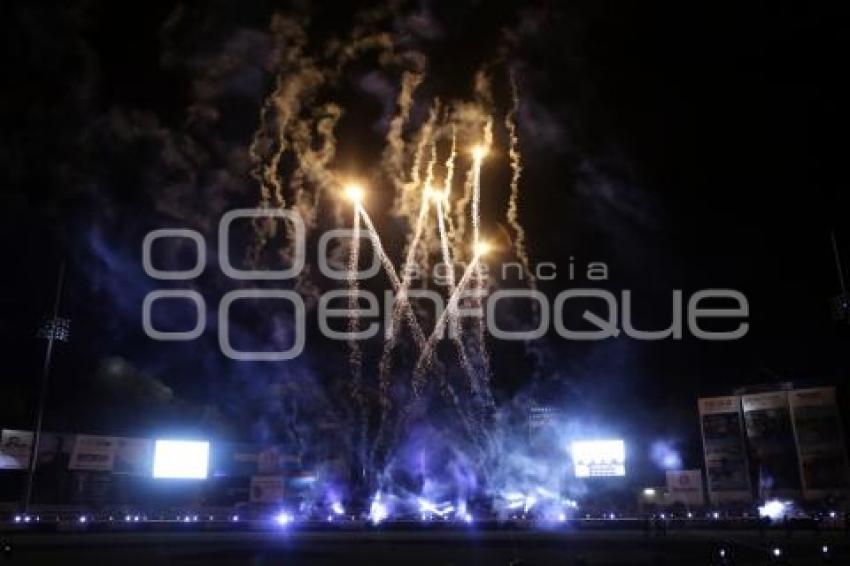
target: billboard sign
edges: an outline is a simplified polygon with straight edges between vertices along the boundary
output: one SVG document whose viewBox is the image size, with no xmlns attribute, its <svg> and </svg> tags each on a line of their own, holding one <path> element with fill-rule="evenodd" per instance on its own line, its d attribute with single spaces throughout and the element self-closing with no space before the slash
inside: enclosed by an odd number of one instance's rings
<svg viewBox="0 0 850 566">
<path fill-rule="evenodd" d="M 841 421 L 834 387 L 823 387 L 822 388 L 802 389 L 789 392 L 788 398 L 798 457 L 804 497 L 808 499 L 817 499 L 832 495 L 845 494 L 850 486 L 847 459 Z"/>
<path fill-rule="evenodd" d="M 33 435 L 31 431 L 3 429 L 0 441 L 0 469 L 27 469 L 29 466 Z"/>
<path fill-rule="evenodd" d="M 702 470 L 669 470 L 666 472 L 667 490 L 667 501 L 670 503 L 681 503 L 687 506 L 699 506 L 704 505 L 705 501 L 702 478 Z"/>
<path fill-rule="evenodd" d="M 119 474 L 136 475 L 149 475 L 152 466 L 153 450 L 153 442 L 147 439 L 117 437 L 116 442 L 113 471 L 113 473 Z"/>
<path fill-rule="evenodd" d="M 69 464 L 69 468 L 73 470 L 104 471 L 112 471 L 114 462 L 116 442 L 116 437 L 78 435 L 75 440 Z"/>
<path fill-rule="evenodd" d="M 731 502 L 749 502 L 752 498 L 741 414 L 740 397 L 736 396 L 700 398 L 698 403 L 704 452 L 708 494 L 710 501 L 715 504 Z"/>
<path fill-rule="evenodd" d="M 788 406 L 788 394 L 785 390 L 747 395 L 742 396 L 742 405 L 747 439 L 750 449 L 750 468 L 758 481 L 759 498 L 764 500 L 777 497 L 788 498 L 798 497 L 800 493 L 800 482 L 794 438 Z"/>
<path fill-rule="evenodd" d="M 278 475 L 270 476 L 252 476 L 250 488 L 250 502 L 255 503 L 278 503 L 282 501 L 285 493 L 285 486 L 283 477 Z"/>
</svg>

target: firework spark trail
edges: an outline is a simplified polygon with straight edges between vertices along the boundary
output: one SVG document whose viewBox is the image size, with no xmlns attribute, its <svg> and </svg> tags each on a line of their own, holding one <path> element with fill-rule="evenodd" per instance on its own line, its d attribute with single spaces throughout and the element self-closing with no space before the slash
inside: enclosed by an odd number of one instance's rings
<svg viewBox="0 0 850 566">
<path fill-rule="evenodd" d="M 394 206 L 398 215 L 411 221 L 415 214 L 421 186 L 421 174 L 424 155 L 426 150 L 432 142 L 433 132 L 438 117 L 439 103 L 435 102 L 425 123 L 419 128 L 409 171 L 405 175 L 404 166 L 405 151 L 402 130 L 413 103 L 413 92 L 421 79 L 421 75 L 404 74 L 402 88 L 398 101 L 399 111 L 392 121 L 387 139 L 388 145 L 384 158 L 384 165 L 396 188 L 396 196 Z"/>
<path fill-rule="evenodd" d="M 435 198 L 441 247 L 443 263 L 446 265 L 446 271 L 449 284 L 449 288 L 453 291 L 455 286 L 455 274 L 453 260 L 451 256 L 445 221 L 443 202 L 445 194 L 438 194 Z"/>
<path fill-rule="evenodd" d="M 394 303 L 392 322 L 397 323 L 397 316 L 396 311 L 400 312 L 404 310 L 409 310 L 412 316 L 412 307 L 409 303 L 407 294 L 410 286 L 413 274 L 413 265 L 416 260 L 416 255 L 426 222 L 428 207 L 428 199 L 423 197 L 421 200 L 420 208 L 413 234 L 407 250 L 405 261 L 402 272 L 402 278 L 398 286 L 394 287 L 397 293 Z M 398 333 L 390 332 L 393 342 L 393 344 Z M 392 266 L 388 259 L 384 265 L 386 270 L 388 264 L 391 268 Z M 374 233 L 374 228 L 369 222 L 370 230 Z M 421 334 L 424 342 L 424 333 Z M 418 328 L 418 321 L 416 325 Z"/>
<path fill-rule="evenodd" d="M 433 331 L 421 351 L 414 370 L 413 384 L 415 395 L 418 398 L 425 383 L 426 370 L 434 364 L 434 348 L 438 339 L 444 335 L 448 318 L 457 316 L 459 297 L 468 284 L 475 272 L 475 267 L 481 256 L 480 252 L 475 255 L 449 298 L 446 308 L 441 314 L 436 323 Z M 441 375 L 440 384 L 442 393 L 450 399 L 464 428 L 470 439 L 474 441 L 487 437 L 484 430 L 478 425 L 474 425 L 462 407 L 459 399 L 445 377 Z M 410 417 L 411 407 L 405 407 L 399 420 L 400 425 L 405 425 Z M 469 375 L 473 376 L 471 367 L 465 369 Z M 396 438 L 401 427 L 397 427 Z"/>
<path fill-rule="evenodd" d="M 348 285 L 350 294 L 348 304 L 350 315 L 348 326 L 350 334 L 359 331 L 359 318 L 358 314 L 359 304 L 358 299 L 356 294 L 359 288 L 357 275 L 359 263 L 360 243 L 360 225 L 358 212 L 355 210 L 351 244 L 348 265 Z M 361 353 L 358 341 L 353 339 L 348 341 L 351 352 L 350 360 L 352 368 L 352 373 L 356 380 L 359 380 L 361 376 Z"/>
<path fill-rule="evenodd" d="M 415 260 L 417 251 L 427 218 L 428 206 L 428 200 L 424 195 L 421 199 L 420 208 L 412 237 L 409 243 L 404 264 L 402 270 L 402 280 L 397 290 L 400 297 L 406 298 L 413 274 L 413 267 Z M 399 303 L 395 302 L 398 308 Z M 394 315 L 393 320 L 396 320 Z"/>
<path fill-rule="evenodd" d="M 427 218 L 428 204 L 428 196 L 422 192 L 421 197 L 420 211 L 408 251 L 402 281 L 398 276 L 381 243 L 376 230 L 368 215 L 361 205 L 356 206 L 368 230 L 371 241 L 397 293 L 393 308 L 393 323 L 398 324 L 397 309 L 402 311 L 413 333 L 421 353 L 426 346 L 426 339 L 416 318 L 407 296 L 412 271 L 412 267 Z M 390 332 L 389 337 L 385 340 L 380 369 L 380 381 L 382 412 L 378 438 L 373 446 L 371 458 L 373 462 L 377 453 L 383 444 L 382 439 L 387 433 L 386 429 L 389 416 L 390 401 L 389 392 L 392 348 L 397 339 L 398 332 Z M 457 413 L 462 425 L 471 438 L 475 438 L 475 431 L 463 409 L 459 398 L 442 373 L 438 379 L 441 395 L 448 400 Z M 392 434 L 392 443 L 396 441 L 401 430 L 411 416 L 412 406 L 402 407 L 397 426 Z M 413 388 L 416 399 L 420 397 L 426 383 L 424 371 L 414 375 Z M 467 371 L 471 371 L 471 365 L 467 363 Z"/>
<path fill-rule="evenodd" d="M 404 177 L 403 169 L 405 146 L 403 135 L 404 125 L 409 116 L 413 101 L 414 92 L 423 79 L 423 74 L 406 71 L 402 74 L 401 89 L 396 103 L 398 110 L 391 120 L 389 129 L 386 138 L 387 143 L 383 158 L 383 165 L 399 194 L 403 191 Z"/>
<path fill-rule="evenodd" d="M 483 160 L 492 143 L 492 119 L 488 119 L 485 127 L 483 143 L 474 150 L 473 160 L 472 198 L 471 221 L 473 232 L 473 249 L 476 249 L 480 242 L 480 209 L 481 187 L 481 172 Z"/>
<path fill-rule="evenodd" d="M 470 214 L 472 229 L 473 249 L 477 249 L 480 244 L 480 229 L 481 175 L 482 163 L 492 144 L 492 118 L 487 118 L 484 129 L 483 142 L 473 149 L 473 163 L 471 187 L 472 193 L 472 202 Z M 485 342 L 485 330 L 483 317 L 476 317 L 472 325 L 475 339 L 473 345 L 482 369 L 477 374 L 480 378 L 476 388 L 483 394 L 482 398 L 488 408 L 492 405 L 492 397 L 489 384 L 490 364 Z M 476 261 L 474 271 L 473 293 L 470 299 L 473 308 L 480 309 L 482 305 L 482 299 L 485 284 L 480 262 Z"/>
<path fill-rule="evenodd" d="M 465 175 L 462 196 L 455 202 L 455 214 L 456 218 L 455 229 L 455 241 L 459 241 L 463 240 L 466 234 L 466 209 L 472 199 L 473 188 L 476 164 L 474 159 Z"/>
<path fill-rule="evenodd" d="M 426 167 L 426 176 L 424 186 L 428 188 L 433 186 L 434 174 L 434 168 L 436 164 L 437 158 L 437 149 L 435 140 L 431 140 L 430 147 L 430 157 Z"/>
<path fill-rule="evenodd" d="M 426 340 L 407 296 L 417 249 L 426 224 L 429 196 L 423 193 L 421 199 L 420 210 L 412 239 L 408 250 L 401 283 L 396 288 L 397 293 L 393 308 L 392 321 L 394 328 L 398 323 L 398 311 L 402 311 L 416 338 L 420 351 L 425 347 Z M 391 332 L 385 341 L 379 368 L 379 377 L 382 407 L 385 409 L 382 415 L 382 429 L 386 424 L 390 402 L 389 392 L 392 352 L 397 340 L 398 332 Z M 441 394 L 450 401 L 462 419 L 467 419 L 461 408 L 458 397 L 444 375 L 440 374 L 439 378 Z M 418 378 L 414 378 L 413 389 L 418 396 L 424 388 L 425 380 L 424 374 L 419 374 Z M 364 220 L 374 237 L 373 242 L 378 238 L 374 228 L 361 206 Z M 386 257 L 379 241 L 375 246 L 382 258 Z M 383 262 L 385 269 L 393 269 L 387 257 L 387 261 Z M 465 368 L 467 372 L 471 371 L 471 365 L 467 363 Z M 393 271 L 391 279 L 398 279 Z"/>
<path fill-rule="evenodd" d="M 457 311 L 458 305 L 461 295 L 468 285 L 473 276 L 477 270 L 477 266 L 482 254 L 479 252 L 474 255 L 473 259 L 467 267 L 458 283 L 450 296 L 445 309 L 441 314 L 436 323 L 434 329 L 429 337 L 420 353 L 416 366 L 416 371 L 421 372 L 432 362 L 434 345 L 444 335 L 448 317 L 451 316 L 457 316 Z"/>
<path fill-rule="evenodd" d="M 423 196 L 420 206 L 420 210 L 411 240 L 408 246 L 405 262 L 402 269 L 402 280 L 397 289 L 396 299 L 393 303 L 391 318 L 392 329 L 388 329 L 385 339 L 379 364 L 379 398 L 382 408 L 381 430 L 385 426 L 391 404 L 390 391 L 392 363 L 392 353 L 398 341 L 399 332 L 392 330 L 398 326 L 402 312 L 402 304 L 407 301 L 407 293 L 411 282 L 413 262 L 426 219 L 428 207 L 428 200 Z M 421 343 L 424 343 L 424 335 Z"/>
<path fill-rule="evenodd" d="M 481 175 L 482 157 L 475 157 L 472 189 L 473 189 L 471 209 L 472 240 L 473 246 L 477 246 L 480 241 L 480 193 Z"/>
<path fill-rule="evenodd" d="M 478 381 L 475 374 L 475 370 L 469 359 L 463 342 L 460 335 L 457 313 L 456 311 L 448 315 L 449 335 L 457 351 L 461 365 L 468 379 L 471 390 L 480 395 L 478 388 Z M 439 231 L 440 235 L 443 262 L 445 266 L 450 293 L 454 293 L 455 287 L 455 273 L 453 259 L 450 252 L 444 217 L 445 213 L 443 205 L 443 195 L 439 195 L 436 199 Z"/>
<path fill-rule="evenodd" d="M 529 284 L 532 288 L 536 288 L 536 282 L 531 273 L 528 256 L 525 246 L 525 231 L 518 218 L 519 183 L 522 170 L 521 157 L 517 132 L 516 116 L 519 108 L 519 94 L 515 76 L 511 72 L 510 79 L 512 105 L 505 117 L 505 126 L 509 135 L 509 157 L 511 169 L 510 193 L 507 214 L 507 220 L 515 235 L 514 247 L 518 258 L 522 264 L 529 280 Z"/>
<path fill-rule="evenodd" d="M 456 127 L 453 123 L 451 126 L 451 143 L 449 155 L 445 162 L 446 175 L 443 189 L 447 206 L 450 201 L 454 179 L 455 164 L 457 153 L 457 134 Z M 445 220 L 447 224 L 447 232 L 449 241 L 456 241 L 456 237 L 455 228 L 452 216 L 447 209 L 444 213 Z"/>
<path fill-rule="evenodd" d="M 304 50 L 307 44 L 304 22 L 281 16 L 274 16 L 270 27 L 280 50 L 280 71 L 277 75 L 274 92 L 266 98 L 260 111 L 260 125 L 248 150 L 253 162 L 252 174 L 260 183 L 262 192 L 261 199 L 261 207 L 266 208 L 270 205 L 281 207 L 285 205 L 278 169 L 281 158 L 287 147 L 286 132 L 290 122 L 298 113 L 301 99 L 307 89 L 314 85 L 317 78 L 316 73 L 304 56 Z M 264 155 L 271 150 L 271 157 Z M 269 118 L 275 118 L 271 124 Z"/>
<path fill-rule="evenodd" d="M 368 418 L 367 405 L 362 382 L 362 353 L 358 340 L 353 338 L 348 340 L 349 352 L 349 363 L 352 377 L 351 384 L 352 396 L 359 405 L 360 413 L 360 423 L 359 438 L 357 443 L 362 463 L 365 461 L 365 455 L 368 427 Z M 355 208 L 354 214 L 352 234 L 348 264 L 348 287 L 350 293 L 348 303 L 348 307 L 350 315 L 348 323 L 348 333 L 353 334 L 359 331 L 359 320 L 358 311 L 359 305 L 356 293 L 359 288 L 357 274 L 359 264 L 360 242 L 360 221 L 358 212 Z"/>
<path fill-rule="evenodd" d="M 299 177 L 300 181 L 295 192 L 295 204 L 307 224 L 312 226 L 315 222 L 321 198 L 324 193 L 339 185 L 336 175 L 327 167 L 336 154 L 336 145 L 335 128 L 342 115 L 342 110 L 337 104 L 329 103 L 318 108 L 311 119 L 297 120 L 291 129 L 292 147 L 297 159 L 297 167 L 293 175 Z M 305 191 L 305 183 L 309 183 L 315 190 L 311 192 Z M 314 139 L 313 130 L 314 127 L 319 140 Z M 337 218 L 339 224 L 342 218 Z"/>
<path fill-rule="evenodd" d="M 401 214 L 411 219 L 417 202 L 420 202 L 420 211 L 424 192 L 430 191 L 430 186 L 433 179 L 433 172 L 436 159 L 436 145 L 434 139 L 435 128 L 439 113 L 439 103 L 437 100 L 432 107 L 427 120 L 421 127 L 409 175 L 411 182 L 404 184 L 404 193 L 401 200 Z M 420 225 L 417 221 L 417 227 L 420 231 L 416 246 L 409 246 L 415 252 L 420 252 L 419 240 L 424 240 L 423 250 L 418 257 L 419 265 L 425 273 L 429 270 L 429 256 L 427 252 L 430 248 L 431 241 L 424 231 L 425 225 Z M 423 185 L 421 174 L 423 167 L 423 161 L 425 165 L 425 181 Z M 425 162 L 426 152 L 429 157 Z M 413 264 L 407 264 L 408 269 Z"/>
<path fill-rule="evenodd" d="M 411 182 L 406 185 L 409 193 L 414 191 L 417 193 L 421 188 L 421 175 L 422 165 L 426 151 L 433 145 L 433 135 L 439 112 L 439 102 L 435 102 L 429 113 L 429 117 L 422 126 L 419 133 L 419 137 L 414 154 L 413 162 L 411 166 L 410 176 Z M 426 164 L 426 176 L 433 175 L 433 158 Z M 419 195 L 415 194 L 414 197 Z"/>
<path fill-rule="evenodd" d="M 356 204 L 357 209 L 365 225 L 372 244 L 379 256 L 383 267 L 393 286 L 393 290 L 397 292 L 401 285 L 401 281 L 389 257 L 386 253 L 381 242 L 377 232 L 367 212 L 360 204 Z M 421 348 L 426 343 L 426 339 L 413 310 L 406 296 L 400 298 L 397 294 L 396 298 L 414 335 L 417 345 Z"/>
<path fill-rule="evenodd" d="M 450 294 L 454 292 L 455 286 L 455 273 L 453 260 L 450 251 L 449 244 L 444 217 L 444 210 L 443 203 L 444 195 L 437 195 L 435 199 L 436 201 L 436 209 L 438 220 L 438 225 L 443 263 L 446 267 L 446 272 Z M 449 320 L 449 324 L 453 337 L 457 336 L 457 316 L 450 316 Z M 459 352 L 465 359 L 465 351 L 461 345 Z"/>
<path fill-rule="evenodd" d="M 519 183 L 522 171 L 522 165 L 516 119 L 520 103 L 519 92 L 515 75 L 511 71 L 509 78 L 512 102 L 511 107 L 505 117 L 504 123 L 509 137 L 509 145 L 508 152 L 511 169 L 510 192 L 506 217 L 509 225 L 514 233 L 514 250 L 525 272 L 525 276 L 529 289 L 537 290 L 537 282 L 531 270 L 529 257 L 525 245 L 526 235 L 525 230 L 518 218 L 518 203 L 520 194 Z M 526 342 L 525 348 L 530 352 L 539 363 L 543 355 L 539 347 Z M 536 320 L 539 316 L 539 305 L 533 301 L 531 308 L 532 317 Z"/>
<path fill-rule="evenodd" d="M 472 238 L 473 246 L 477 246 L 480 241 L 480 193 L 481 171 L 483 156 L 476 155 L 474 158 L 472 184 L 471 222 L 472 230 Z"/>
<path fill-rule="evenodd" d="M 451 194 L 453 182 L 457 152 L 457 132 L 456 125 L 452 124 L 451 127 L 451 142 L 449 155 L 445 161 L 446 175 L 444 187 L 445 197 L 447 201 L 451 198 Z M 446 216 L 450 219 L 450 216 Z"/>
<path fill-rule="evenodd" d="M 261 193 L 259 208 L 285 208 L 287 204 L 280 168 L 284 154 L 290 150 L 297 151 L 299 139 L 298 131 L 306 131 L 309 139 L 311 129 L 310 120 L 301 116 L 303 109 L 315 94 L 318 88 L 331 78 L 329 71 L 321 68 L 305 52 L 307 46 L 306 21 L 275 14 L 270 26 L 277 52 L 277 70 L 274 90 L 264 101 L 260 110 L 259 125 L 249 147 L 249 155 L 252 163 L 251 174 L 260 183 Z M 265 218 L 256 218 L 253 222 L 256 238 L 247 255 L 252 266 L 260 262 L 261 251 L 277 233 L 275 221 Z M 328 156 L 322 167 L 330 160 L 335 149 L 333 129 L 339 116 L 338 112 L 329 122 L 320 123 L 317 128 L 323 139 L 322 156 Z M 299 168 L 292 173 L 291 181 L 298 194 L 307 175 L 299 157 Z M 281 254 L 285 257 L 291 257 L 293 242 L 289 241 Z M 296 206 L 302 214 L 305 198 L 296 198 Z M 310 286 L 303 280 L 303 272 L 297 285 L 306 290 Z M 314 208 L 309 206 L 305 219 L 309 222 Z"/>
<path fill-rule="evenodd" d="M 455 279 L 456 281 L 453 259 L 451 255 L 445 222 L 445 216 L 443 204 L 444 195 L 437 195 L 435 199 L 442 256 L 443 263 L 446 267 L 446 272 L 450 294 L 454 292 L 455 288 Z M 449 321 L 449 325 L 452 330 L 451 335 L 457 336 L 457 316 L 450 316 Z M 465 353 L 465 349 L 461 348 L 461 353 Z"/>
<path fill-rule="evenodd" d="M 466 236 L 467 220 L 467 209 L 471 202 L 470 221 L 473 228 L 473 243 L 480 229 L 480 186 L 482 161 L 492 145 L 492 118 L 488 117 L 484 120 L 483 129 L 483 140 L 472 149 L 472 159 L 464 181 L 462 197 L 455 202 L 455 214 L 456 220 L 455 241 L 461 240 Z"/>
</svg>

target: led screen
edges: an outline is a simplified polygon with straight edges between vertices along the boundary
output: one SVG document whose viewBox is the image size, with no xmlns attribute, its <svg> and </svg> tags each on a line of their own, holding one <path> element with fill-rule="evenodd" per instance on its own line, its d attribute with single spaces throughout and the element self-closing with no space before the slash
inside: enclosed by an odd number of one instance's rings
<svg viewBox="0 0 850 566">
<path fill-rule="evenodd" d="M 593 477 L 612 477 L 625 476 L 625 446 L 623 440 L 588 440 L 586 441 L 576 441 L 572 443 L 572 455 L 576 477 L 582 478 Z"/>
<path fill-rule="evenodd" d="M 160 440 L 155 441 L 153 473 L 153 478 L 164 479 L 170 478 L 181 479 L 206 479 L 208 472 L 209 442 L 174 440 Z"/>
</svg>

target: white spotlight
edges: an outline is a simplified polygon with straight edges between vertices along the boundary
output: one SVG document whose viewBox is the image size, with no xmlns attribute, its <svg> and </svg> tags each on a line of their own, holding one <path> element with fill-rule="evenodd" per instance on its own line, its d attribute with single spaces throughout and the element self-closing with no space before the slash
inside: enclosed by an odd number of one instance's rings
<svg viewBox="0 0 850 566">
<path fill-rule="evenodd" d="M 275 517 L 275 521 L 279 526 L 284 527 L 288 525 L 292 522 L 292 517 L 288 513 L 284 512 L 279 512 Z"/>
</svg>

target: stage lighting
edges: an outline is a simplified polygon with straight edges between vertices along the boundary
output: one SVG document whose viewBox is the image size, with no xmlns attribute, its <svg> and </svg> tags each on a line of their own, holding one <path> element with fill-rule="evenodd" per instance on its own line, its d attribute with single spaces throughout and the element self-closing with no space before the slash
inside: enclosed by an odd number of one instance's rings
<svg viewBox="0 0 850 566">
<path fill-rule="evenodd" d="M 758 507 L 758 512 L 760 517 L 766 517 L 774 521 L 781 519 L 787 514 L 790 503 L 777 500 L 769 500 L 763 505 Z"/>
<path fill-rule="evenodd" d="M 369 517 L 373 524 L 377 524 L 387 518 L 389 514 L 387 506 L 377 498 L 371 503 Z"/>
<path fill-rule="evenodd" d="M 155 441 L 153 472 L 153 477 L 157 479 L 206 479 L 208 475 L 209 451 L 209 443 L 198 441 L 166 440 L 160 439 Z"/>
<path fill-rule="evenodd" d="M 275 521 L 279 526 L 284 527 L 288 525 L 292 522 L 292 516 L 285 512 L 279 512 L 275 517 Z"/>
</svg>

